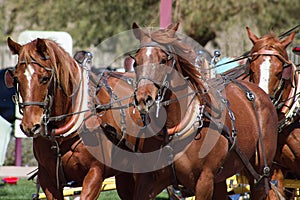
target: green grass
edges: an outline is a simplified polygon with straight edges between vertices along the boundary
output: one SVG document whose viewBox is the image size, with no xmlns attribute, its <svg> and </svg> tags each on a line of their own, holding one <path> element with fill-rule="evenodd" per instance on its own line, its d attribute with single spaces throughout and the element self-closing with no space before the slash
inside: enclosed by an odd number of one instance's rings
<svg viewBox="0 0 300 200">
<path fill-rule="evenodd" d="M 0 199 L 3 200 L 28 200 L 32 199 L 32 194 L 34 194 L 36 192 L 35 185 L 32 181 L 28 181 L 27 179 L 20 179 L 17 183 L 16 185 L 2 184 L 1 183 L 0 192 Z"/>
<path fill-rule="evenodd" d="M 2 184 L 0 186 L 0 200 L 28 200 L 32 199 L 32 194 L 36 193 L 35 183 L 26 179 L 20 179 L 17 183 L 16 185 Z M 118 193 L 114 190 L 110 191 L 103 191 L 98 199 L 99 200 L 118 200 L 120 199 L 117 194 Z M 168 199 L 168 196 L 166 192 L 162 192 L 156 199 L 157 200 L 164 200 Z M 39 191 L 42 192 L 42 190 Z"/>
</svg>

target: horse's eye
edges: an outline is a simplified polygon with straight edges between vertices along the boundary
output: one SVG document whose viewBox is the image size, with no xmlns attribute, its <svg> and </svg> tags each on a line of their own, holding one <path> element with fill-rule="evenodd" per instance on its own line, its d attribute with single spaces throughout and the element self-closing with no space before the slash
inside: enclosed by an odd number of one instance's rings
<svg viewBox="0 0 300 200">
<path fill-rule="evenodd" d="M 47 76 L 43 76 L 42 78 L 41 76 L 40 82 L 41 84 L 45 84 L 48 83 L 48 82 L 50 78 Z"/>
<path fill-rule="evenodd" d="M 166 59 L 162 59 L 161 62 L 161 64 L 166 64 L 167 62 L 167 60 Z"/>
</svg>

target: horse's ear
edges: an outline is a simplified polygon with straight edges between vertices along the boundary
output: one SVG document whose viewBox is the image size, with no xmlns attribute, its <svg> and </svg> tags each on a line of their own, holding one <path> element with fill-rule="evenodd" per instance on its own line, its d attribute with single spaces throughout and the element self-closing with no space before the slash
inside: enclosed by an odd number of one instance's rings
<svg viewBox="0 0 300 200">
<path fill-rule="evenodd" d="M 19 44 L 15 42 L 14 42 L 9 36 L 7 40 L 8 46 L 9 48 L 12 53 L 12 54 L 16 55 L 14 54 L 19 54 L 19 52 L 22 46 Z"/>
<path fill-rule="evenodd" d="M 37 52 L 39 52 L 39 53 L 42 58 L 43 59 L 47 59 L 49 57 L 48 54 L 47 50 L 47 46 L 44 40 L 39 38 L 37 38 L 37 42 L 36 49 L 37 47 Z"/>
<path fill-rule="evenodd" d="M 178 30 L 179 24 L 178 22 L 174 24 L 170 24 L 167 28 L 168 29 L 170 29 L 176 32 Z"/>
<path fill-rule="evenodd" d="M 254 45 L 257 41 L 258 39 L 258 38 L 254 33 L 253 34 L 249 27 L 246 27 L 249 39 L 251 40 Z"/>
<path fill-rule="evenodd" d="M 4 82 L 7 88 L 11 88 L 14 87 L 14 68 L 9 68 L 5 70 L 4 77 Z"/>
<path fill-rule="evenodd" d="M 296 32 L 294 32 L 291 34 L 286 38 L 282 41 L 281 42 L 282 45 L 286 48 L 293 40 L 296 34 Z"/>
<path fill-rule="evenodd" d="M 144 33 L 137 24 L 135 21 L 132 26 L 132 29 L 134 34 L 137 39 L 141 41 L 142 37 L 143 37 Z"/>
<path fill-rule="evenodd" d="M 177 24 L 170 24 L 166 29 L 170 30 L 170 37 L 174 37 L 177 30 L 178 30 L 179 24 L 180 23 L 175 23 Z"/>
</svg>

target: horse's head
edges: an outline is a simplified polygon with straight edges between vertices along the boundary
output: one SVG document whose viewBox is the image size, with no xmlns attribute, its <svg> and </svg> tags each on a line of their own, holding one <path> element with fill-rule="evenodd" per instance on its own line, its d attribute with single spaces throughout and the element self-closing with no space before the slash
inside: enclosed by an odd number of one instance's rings
<svg viewBox="0 0 300 200">
<path fill-rule="evenodd" d="M 288 55 L 286 51 L 287 46 L 292 42 L 295 36 L 295 32 L 291 34 L 283 40 L 281 40 L 272 34 L 265 35 L 259 38 L 247 27 L 248 36 L 254 45 L 250 53 L 251 57 L 250 64 L 251 78 L 250 76 L 251 81 L 258 85 L 268 94 L 275 99 L 277 94 L 282 88 L 282 83 L 283 81 L 291 79 L 292 75 L 292 63 L 288 59 Z"/>
<path fill-rule="evenodd" d="M 137 82 L 135 94 L 135 103 L 138 109 L 142 113 L 147 113 L 151 107 L 158 98 L 163 98 L 164 92 L 167 86 L 166 81 L 168 75 L 174 67 L 175 61 L 171 51 L 168 48 L 168 43 L 164 44 L 158 41 L 153 38 L 155 34 L 159 34 L 162 30 L 155 32 L 151 33 L 147 33 L 140 29 L 136 23 L 134 23 L 132 28 L 135 36 L 140 42 L 140 48 L 137 52 L 135 58 L 135 62 L 134 67 L 135 69 Z M 178 23 L 176 25 L 168 27 L 163 33 L 169 34 L 173 36 L 178 27 Z"/>
<path fill-rule="evenodd" d="M 43 118 L 47 114 L 46 111 L 50 105 L 50 101 L 48 92 L 48 88 L 53 78 L 53 70 L 49 59 L 46 50 L 45 43 L 40 38 L 34 41 L 23 46 L 19 44 L 8 38 L 8 45 L 12 53 L 18 55 L 18 62 L 15 69 L 13 76 L 16 84 L 17 84 L 17 92 L 15 100 L 19 103 L 20 110 L 23 115 L 21 126 L 22 131 L 28 136 L 32 136 L 40 131 Z"/>
<path fill-rule="evenodd" d="M 45 134 L 45 125 L 50 114 L 55 113 L 58 108 L 56 108 L 52 104 L 55 91 L 55 87 L 60 87 L 60 90 L 67 94 L 70 86 L 72 90 L 71 84 L 72 78 L 69 74 L 67 77 L 62 73 L 57 73 L 58 67 L 62 68 L 66 66 L 59 66 L 58 62 L 59 59 L 54 57 L 54 49 L 49 47 L 56 42 L 44 39 L 37 39 L 24 45 L 19 44 L 8 37 L 8 45 L 12 53 L 18 55 L 18 61 L 13 73 L 16 89 L 15 101 L 19 104 L 20 111 L 23 116 L 21 126 L 22 131 L 28 136 L 37 136 L 41 134 Z M 66 105 L 58 109 L 62 110 L 69 106 L 66 102 L 60 103 Z M 68 81 L 56 81 L 65 79 Z M 68 59 L 66 58 L 61 58 L 61 60 Z"/>
</svg>

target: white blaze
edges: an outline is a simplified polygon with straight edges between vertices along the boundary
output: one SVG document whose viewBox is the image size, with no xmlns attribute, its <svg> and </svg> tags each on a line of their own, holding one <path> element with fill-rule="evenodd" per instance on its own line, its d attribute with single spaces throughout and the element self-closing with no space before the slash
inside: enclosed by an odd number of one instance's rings
<svg viewBox="0 0 300 200">
<path fill-rule="evenodd" d="M 147 50 L 146 54 L 149 58 L 152 53 L 153 47 L 148 47 Z"/>
<path fill-rule="evenodd" d="M 28 90 L 30 90 L 30 87 L 32 76 L 34 72 L 34 68 L 30 65 L 28 65 L 24 73 L 25 76 L 28 82 Z"/>
<path fill-rule="evenodd" d="M 263 89 L 268 95 L 269 93 L 268 88 L 270 72 L 270 65 L 271 67 L 270 58 L 271 60 L 270 56 L 267 56 L 262 64 L 261 63 L 260 70 L 260 76 L 259 87 Z"/>
</svg>

